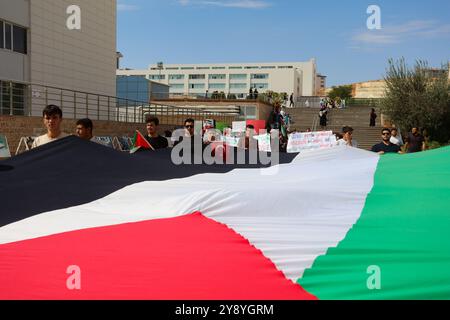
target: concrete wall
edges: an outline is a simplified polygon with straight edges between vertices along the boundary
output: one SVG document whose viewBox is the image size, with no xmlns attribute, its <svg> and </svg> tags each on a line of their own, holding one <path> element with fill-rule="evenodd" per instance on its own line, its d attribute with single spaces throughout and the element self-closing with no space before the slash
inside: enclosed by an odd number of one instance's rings
<svg viewBox="0 0 450 320">
<path fill-rule="evenodd" d="M 69 16 L 66 12 L 67 8 L 75 2 L 69 0 L 39 0 L 31 2 L 31 21 L 30 25 L 31 37 L 31 82 L 75 90 L 115 96 L 116 92 L 116 4 L 115 0 L 79 0 L 75 3 L 81 7 L 81 30 L 69 30 L 66 25 Z"/>
<path fill-rule="evenodd" d="M 370 81 L 358 83 L 353 84 L 353 87 L 352 94 L 354 98 L 362 98 L 366 99 L 371 98 L 383 98 L 385 93 L 386 88 L 386 84 L 384 80 L 377 80 L 375 81 Z"/>
<path fill-rule="evenodd" d="M 22 82 L 28 82 L 30 79 L 30 59 L 29 54 L 26 55 L 8 50 L 0 49 L 0 79 L 11 80 Z M 29 0 L 0 0 L 0 20 L 27 28 L 30 28 L 30 4 Z M 28 50 L 30 46 L 30 34 L 28 31 Z"/>
<path fill-rule="evenodd" d="M 30 71 L 29 56 L 23 54 L 5 50 L 0 49 L 0 79 L 9 80 L 20 82 L 28 82 L 30 78 Z"/>
<path fill-rule="evenodd" d="M 0 19 L 5 20 L 5 21 L 19 25 L 23 27 L 30 27 L 30 19 L 29 10 L 30 0 L 0 0 Z"/>
<path fill-rule="evenodd" d="M 302 71 L 303 75 L 303 96 L 315 96 L 316 94 L 316 81 L 317 69 L 315 59 L 311 59 L 310 61 L 297 64 L 297 68 L 298 68 Z"/>
</svg>

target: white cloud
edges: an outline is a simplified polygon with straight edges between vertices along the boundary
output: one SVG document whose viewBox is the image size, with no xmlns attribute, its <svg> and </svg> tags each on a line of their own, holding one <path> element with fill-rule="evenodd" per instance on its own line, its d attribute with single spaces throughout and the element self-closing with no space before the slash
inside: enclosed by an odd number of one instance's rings
<svg viewBox="0 0 450 320">
<path fill-rule="evenodd" d="M 441 37 L 446 37 L 450 36 L 450 24 L 441 24 L 436 21 L 430 20 L 415 20 L 397 25 L 389 25 L 385 26 L 380 30 L 374 30 L 355 33 L 352 38 L 353 43 L 368 45 L 387 45 L 400 43 L 407 40 L 416 39 L 421 39 Z"/>
<path fill-rule="evenodd" d="M 178 3 L 184 6 L 193 5 L 199 5 L 212 6 L 232 8 L 257 9 L 260 9 L 270 7 L 272 3 L 262 0 L 217 0 L 213 1 L 199 0 L 178 0 Z"/>
<path fill-rule="evenodd" d="M 129 4 L 119 3 L 117 5 L 117 10 L 120 11 L 134 11 L 139 9 L 138 6 Z"/>
</svg>

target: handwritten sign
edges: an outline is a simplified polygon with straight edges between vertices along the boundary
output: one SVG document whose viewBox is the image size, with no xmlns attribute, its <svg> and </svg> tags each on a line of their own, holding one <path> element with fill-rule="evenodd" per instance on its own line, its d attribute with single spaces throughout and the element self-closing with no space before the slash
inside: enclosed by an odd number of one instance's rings
<svg viewBox="0 0 450 320">
<path fill-rule="evenodd" d="M 325 149 L 333 147 L 336 143 L 336 138 L 331 131 L 324 131 L 322 132 L 292 133 L 289 137 L 287 151 L 289 153 L 297 153 L 308 150 L 312 150 Z"/>
<path fill-rule="evenodd" d="M 271 135 L 269 134 L 266 134 L 262 135 L 252 137 L 258 141 L 258 147 L 259 151 L 266 152 L 271 152 Z"/>
<path fill-rule="evenodd" d="M 246 125 L 247 125 L 246 121 L 236 121 L 232 123 L 232 131 L 237 133 L 238 132 L 245 132 L 246 130 Z"/>
<path fill-rule="evenodd" d="M 225 144 L 231 147 L 238 147 L 240 139 L 240 137 L 232 136 L 225 136 L 224 139 Z"/>
</svg>

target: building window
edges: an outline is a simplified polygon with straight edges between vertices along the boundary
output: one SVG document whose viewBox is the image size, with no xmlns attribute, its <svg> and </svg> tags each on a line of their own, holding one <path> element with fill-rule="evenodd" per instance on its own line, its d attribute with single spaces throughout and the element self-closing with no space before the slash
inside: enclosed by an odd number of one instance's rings
<svg viewBox="0 0 450 320">
<path fill-rule="evenodd" d="M 194 70 L 194 68 L 192 67 L 181 67 L 181 70 Z"/>
<path fill-rule="evenodd" d="M 4 22 L 0 20 L 0 49 L 12 50 L 19 53 L 27 54 L 27 29 L 19 26 Z"/>
<path fill-rule="evenodd" d="M 266 83 L 256 83 L 252 84 L 253 89 L 254 88 L 257 88 L 259 90 L 267 90 L 269 89 L 269 85 Z"/>
<path fill-rule="evenodd" d="M 256 106 L 242 106 L 241 105 L 240 110 L 239 120 L 245 121 L 246 120 L 256 120 L 257 118 L 257 110 Z"/>
<path fill-rule="evenodd" d="M 191 89 L 203 89 L 205 88 L 205 84 L 190 84 L 189 87 Z"/>
<path fill-rule="evenodd" d="M 261 69 L 276 69 L 276 67 L 274 66 L 262 66 Z"/>
<path fill-rule="evenodd" d="M 282 69 L 293 69 L 293 66 L 280 66 L 277 68 Z"/>
<path fill-rule="evenodd" d="M 167 67 L 166 70 L 179 70 L 179 68 L 177 67 Z"/>
<path fill-rule="evenodd" d="M 5 44 L 4 48 L 8 50 L 11 50 L 12 48 L 12 28 L 11 24 L 9 24 L 5 23 Z"/>
<path fill-rule="evenodd" d="M 169 75 L 169 80 L 183 80 L 185 77 L 185 75 L 177 74 L 171 74 L 173 75 Z"/>
<path fill-rule="evenodd" d="M 257 66 L 246 66 L 245 69 L 259 69 L 259 67 Z"/>
<path fill-rule="evenodd" d="M 149 75 L 149 80 L 165 80 L 165 75 Z"/>
<path fill-rule="evenodd" d="M 13 51 L 24 54 L 27 54 L 27 30 L 24 28 L 16 26 L 14 26 L 13 29 Z"/>
<path fill-rule="evenodd" d="M 204 80 L 206 78 L 205 75 L 206 74 L 191 74 L 190 76 L 189 74 L 189 79 L 194 80 Z"/>
<path fill-rule="evenodd" d="M 220 70 L 227 69 L 225 67 L 212 67 L 213 70 Z"/>
<path fill-rule="evenodd" d="M 252 74 L 251 77 L 251 79 L 267 79 L 269 78 L 269 74 Z"/>
<path fill-rule="evenodd" d="M 195 69 L 200 70 L 208 70 L 211 68 L 209 67 L 198 67 Z"/>
<path fill-rule="evenodd" d="M 238 66 L 230 66 L 229 69 L 242 69 L 242 67 Z"/>
<path fill-rule="evenodd" d="M 230 80 L 237 79 L 241 80 L 243 79 L 247 79 L 247 74 L 230 74 Z"/>
<path fill-rule="evenodd" d="M 0 115 L 25 115 L 25 105 L 27 98 L 27 86 L 23 84 L 4 82 L 0 81 Z"/>
<path fill-rule="evenodd" d="M 230 89 L 245 89 L 247 88 L 247 84 L 243 83 L 233 83 L 235 84 L 230 84 Z"/>
<path fill-rule="evenodd" d="M 184 84 L 171 84 L 170 86 L 170 90 L 181 91 L 179 90 L 184 90 Z"/>
<path fill-rule="evenodd" d="M 0 49 L 3 49 L 4 47 L 4 25 L 2 21 L 0 21 Z"/>
<path fill-rule="evenodd" d="M 226 84 L 222 83 L 219 83 L 215 84 L 209 84 L 209 89 L 220 90 L 225 90 L 226 88 Z"/>
<path fill-rule="evenodd" d="M 224 74 L 210 74 L 209 77 L 209 79 L 226 79 L 226 75 Z"/>
</svg>

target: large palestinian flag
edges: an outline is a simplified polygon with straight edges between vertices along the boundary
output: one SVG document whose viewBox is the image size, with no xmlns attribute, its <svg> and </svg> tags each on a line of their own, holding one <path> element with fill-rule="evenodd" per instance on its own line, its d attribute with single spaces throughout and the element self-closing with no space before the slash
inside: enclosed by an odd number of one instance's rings
<svg viewBox="0 0 450 320">
<path fill-rule="evenodd" d="M 388 155 L 382 157 L 364 150 L 342 147 L 296 155 L 282 155 L 280 164 L 276 168 L 230 165 L 172 165 L 169 150 L 128 155 L 71 136 L 0 163 L 0 246 L 0 299 L 70 299 L 245 300 L 351 299 L 450 299 L 450 148 L 412 155 Z M 81 287 L 72 291 L 68 285 L 72 270 L 77 270 Z"/>
</svg>

